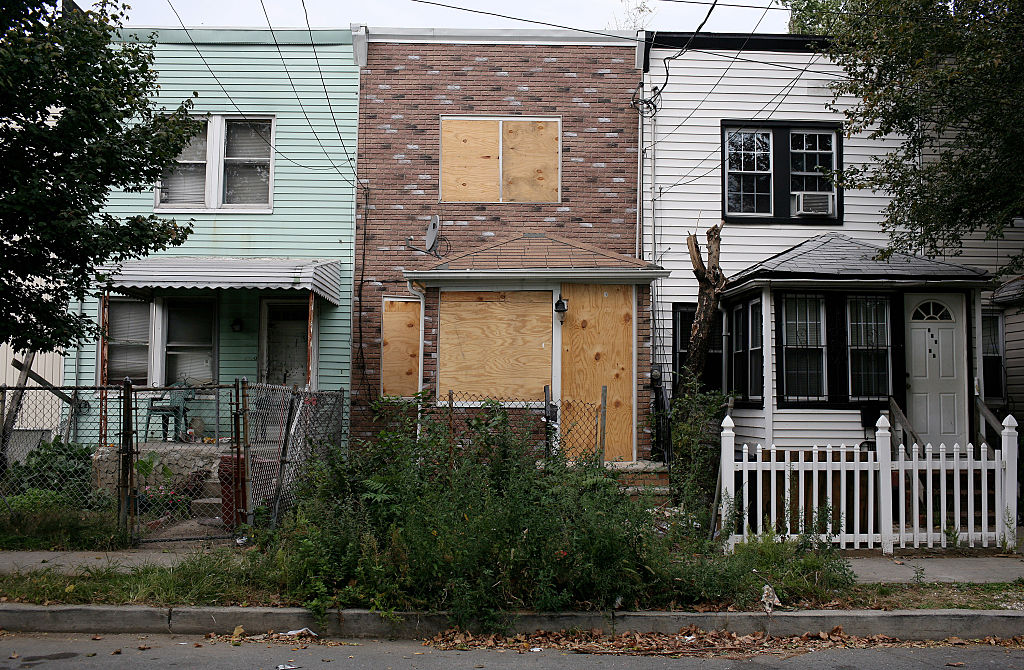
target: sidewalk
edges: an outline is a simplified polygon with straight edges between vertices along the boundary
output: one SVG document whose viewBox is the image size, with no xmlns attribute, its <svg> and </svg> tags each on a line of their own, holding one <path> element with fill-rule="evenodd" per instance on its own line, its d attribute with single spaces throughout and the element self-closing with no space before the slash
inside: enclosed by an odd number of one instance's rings
<svg viewBox="0 0 1024 670">
<path fill-rule="evenodd" d="M 46 569 L 65 574 L 71 574 L 80 569 L 95 568 L 114 568 L 127 573 L 131 568 L 145 565 L 174 566 L 195 549 L 173 549 L 145 548 L 110 552 L 94 552 L 74 551 L 64 552 L 42 551 L 0 551 L 0 574 Z"/>
<path fill-rule="evenodd" d="M 916 557 L 896 558 L 880 556 L 848 558 L 859 583 L 914 583 L 917 567 L 924 571 L 919 578 L 925 582 L 956 582 L 979 583 L 1010 582 L 1024 577 L 1024 556 L 1018 555 L 1011 557 Z M 170 567 L 175 565 L 197 549 L 176 547 L 166 549 L 148 547 L 139 549 L 111 552 L 0 551 L 0 573 L 48 569 L 67 574 L 83 568 L 115 568 L 126 572 L 134 567 L 150 564 Z"/>
</svg>

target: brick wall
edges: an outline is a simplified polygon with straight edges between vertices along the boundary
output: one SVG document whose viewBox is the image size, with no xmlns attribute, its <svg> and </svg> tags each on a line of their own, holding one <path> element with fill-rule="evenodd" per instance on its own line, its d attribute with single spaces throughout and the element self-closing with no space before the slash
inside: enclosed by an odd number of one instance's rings
<svg viewBox="0 0 1024 670">
<path fill-rule="evenodd" d="M 434 213 L 441 217 L 444 235 L 454 254 L 523 231 L 547 231 L 630 255 L 635 252 L 636 228 L 637 113 L 628 105 L 641 73 L 633 68 L 633 46 L 608 46 L 369 43 L 367 67 L 361 73 L 358 175 L 366 189 L 357 200 L 353 398 L 358 405 L 379 392 L 380 313 L 383 296 L 408 295 L 403 269 L 426 269 L 439 261 L 405 248 L 406 238 L 414 235 L 413 245 L 422 246 L 426 224 Z M 562 117 L 562 202 L 553 204 L 500 203 L 496 204 L 439 203 L 439 117 L 452 114 Z M 649 301 L 645 296 L 639 303 L 640 434 L 646 429 L 647 379 L 649 372 Z M 424 384 L 432 385 L 436 374 L 437 291 L 429 291 L 424 324 Z"/>
</svg>

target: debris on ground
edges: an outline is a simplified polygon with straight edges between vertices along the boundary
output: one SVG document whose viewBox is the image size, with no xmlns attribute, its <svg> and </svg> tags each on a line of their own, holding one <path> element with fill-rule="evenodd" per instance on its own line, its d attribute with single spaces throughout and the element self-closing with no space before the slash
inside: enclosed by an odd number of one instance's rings
<svg viewBox="0 0 1024 670">
<path fill-rule="evenodd" d="M 1024 649 L 1024 634 L 1010 639 L 991 637 L 966 641 L 959 638 L 937 641 L 907 641 L 881 634 L 864 637 L 846 634 L 840 625 L 827 632 L 808 633 L 798 636 L 772 636 L 759 632 L 741 636 L 727 631 L 705 631 L 695 626 L 688 626 L 675 634 L 631 632 L 608 636 L 598 629 L 582 632 L 539 632 L 509 636 L 490 634 L 478 634 L 452 629 L 424 640 L 423 644 L 442 650 L 496 649 L 527 653 L 542 648 L 574 653 L 685 657 L 725 657 L 738 659 L 759 655 L 776 655 L 787 657 L 821 649 L 888 647 L 931 647 L 967 644 L 979 644 Z"/>
<path fill-rule="evenodd" d="M 286 644 L 296 649 L 305 649 L 310 645 L 315 645 L 332 647 L 345 646 L 361 646 L 360 643 L 322 638 L 315 632 L 308 628 L 304 628 L 285 632 L 268 631 L 267 633 L 253 634 L 246 633 L 239 625 L 231 635 L 221 635 L 214 633 L 207 633 L 205 637 L 212 645 L 220 642 L 238 646 L 243 643 Z"/>
</svg>

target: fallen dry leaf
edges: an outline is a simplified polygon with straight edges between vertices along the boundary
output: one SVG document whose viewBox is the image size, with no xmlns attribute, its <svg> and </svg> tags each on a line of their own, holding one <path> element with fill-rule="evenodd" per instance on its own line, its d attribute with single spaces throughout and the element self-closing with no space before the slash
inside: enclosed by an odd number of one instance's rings
<svg viewBox="0 0 1024 670">
<path fill-rule="evenodd" d="M 965 663 L 963 662 L 949 662 L 951 663 L 946 663 L 946 667 L 961 667 L 965 665 Z"/>
<path fill-rule="evenodd" d="M 101 640 L 103 639 L 102 636 L 98 635 L 94 635 L 90 638 L 93 640 Z"/>
<path fill-rule="evenodd" d="M 143 651 L 151 649 L 151 647 L 147 645 L 140 645 L 139 644 L 138 649 Z"/>
<path fill-rule="evenodd" d="M 122 653 L 122 649 L 119 648 L 110 653 L 112 654 L 110 655 L 119 655 Z"/>
<path fill-rule="evenodd" d="M 9 659 L 16 659 L 20 658 L 19 654 L 16 653 L 18 652 L 12 652 L 10 656 L 9 655 Z"/>
</svg>

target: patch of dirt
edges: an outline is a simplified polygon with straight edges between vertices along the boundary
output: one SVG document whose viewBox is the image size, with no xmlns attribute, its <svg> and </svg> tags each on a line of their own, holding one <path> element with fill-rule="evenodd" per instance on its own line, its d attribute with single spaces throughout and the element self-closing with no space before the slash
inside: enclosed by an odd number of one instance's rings
<svg viewBox="0 0 1024 670">
<path fill-rule="evenodd" d="M 761 655 L 775 655 L 784 658 L 822 649 L 841 648 L 908 647 L 942 647 L 972 644 L 1024 649 L 1024 635 L 1008 639 L 990 637 L 979 640 L 965 640 L 953 637 L 940 641 L 905 641 L 885 635 L 862 637 L 846 634 L 840 625 L 827 632 L 807 633 L 800 636 L 773 637 L 762 632 L 741 636 L 725 631 L 707 631 L 691 626 L 672 634 L 650 633 L 627 633 L 616 635 L 605 635 L 598 628 L 587 632 L 539 632 L 508 637 L 497 635 L 476 635 L 455 629 L 446 631 L 424 641 L 424 645 L 443 650 L 493 649 L 526 653 L 550 649 L 574 653 L 678 657 L 720 657 L 738 659 Z"/>
</svg>

